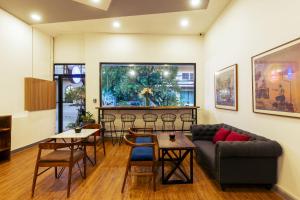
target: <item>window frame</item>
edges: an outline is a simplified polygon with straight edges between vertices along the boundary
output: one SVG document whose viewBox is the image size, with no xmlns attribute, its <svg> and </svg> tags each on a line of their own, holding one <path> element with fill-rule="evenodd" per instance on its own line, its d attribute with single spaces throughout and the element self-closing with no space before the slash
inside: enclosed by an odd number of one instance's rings
<svg viewBox="0 0 300 200">
<path fill-rule="evenodd" d="M 102 85 L 101 87 L 102 79 L 102 65 L 114 65 L 112 64 L 121 65 L 159 65 L 190 65 L 193 67 L 194 79 L 192 80 L 194 84 L 194 102 L 193 106 L 197 106 L 196 97 L 197 90 L 196 85 L 196 63 L 173 63 L 165 62 L 167 63 L 161 62 L 100 62 L 99 65 L 99 103 L 99 108 L 106 107 L 102 105 Z M 134 106 L 129 106 L 132 107 L 136 107 Z"/>
</svg>

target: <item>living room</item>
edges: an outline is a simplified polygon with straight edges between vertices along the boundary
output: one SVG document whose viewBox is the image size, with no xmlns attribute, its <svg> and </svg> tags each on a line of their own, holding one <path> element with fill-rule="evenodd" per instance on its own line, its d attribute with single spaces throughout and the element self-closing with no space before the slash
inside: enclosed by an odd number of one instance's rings
<svg viewBox="0 0 300 200">
<path fill-rule="evenodd" d="M 300 153 L 298 146 L 299 111 L 297 47 L 300 29 L 297 25 L 300 19 L 297 13 L 300 3 L 296 0 L 283 1 L 223 0 L 138 1 L 134 0 L 93 2 L 88 0 L 42 1 L 0 0 L 1 101 L 0 108 L 0 157 L 4 159 L 0 163 L 0 199 L 55 199 L 175 199 L 300 199 L 299 167 Z M 35 169 L 40 164 L 38 172 L 42 173 L 46 164 L 42 159 L 44 148 L 52 147 L 56 150 L 58 144 L 74 150 L 87 151 L 78 162 L 74 163 L 73 172 L 60 165 L 54 166 L 53 162 L 48 162 L 52 168 L 34 179 Z M 127 167 L 139 162 L 129 159 L 138 147 L 138 138 L 146 136 L 154 138 L 144 143 L 153 150 L 149 166 L 134 166 L 126 179 Z M 101 142 L 93 147 L 78 143 L 79 135 L 100 136 Z M 248 141 L 230 141 L 225 139 L 234 132 L 249 136 Z M 214 141 L 221 128 L 231 131 L 220 141 Z M 48 138 L 60 142 L 48 144 Z M 145 173 L 144 169 L 153 167 L 152 171 Z M 182 179 L 184 184 L 178 184 L 177 179 Z M 172 146 L 177 145 L 178 149 L 170 150 Z M 78 121 L 92 122 L 84 125 Z M 142 171 L 142 176 L 133 176 Z M 143 151 L 136 151 L 140 157 Z M 42 157 L 37 156 L 40 149 Z M 70 131 L 75 131 L 72 138 Z"/>
</svg>

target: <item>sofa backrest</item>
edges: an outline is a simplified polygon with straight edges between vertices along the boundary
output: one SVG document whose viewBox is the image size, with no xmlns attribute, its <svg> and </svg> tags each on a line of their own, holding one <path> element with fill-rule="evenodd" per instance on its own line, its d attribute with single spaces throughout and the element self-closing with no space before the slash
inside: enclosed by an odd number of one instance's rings
<svg viewBox="0 0 300 200">
<path fill-rule="evenodd" d="M 247 131 L 245 131 L 241 129 L 237 128 L 227 124 L 222 124 L 221 126 L 226 129 L 242 134 L 245 134 L 251 137 L 251 140 L 256 140 L 265 141 L 270 140 L 266 138 L 255 134 L 251 133 Z"/>
</svg>

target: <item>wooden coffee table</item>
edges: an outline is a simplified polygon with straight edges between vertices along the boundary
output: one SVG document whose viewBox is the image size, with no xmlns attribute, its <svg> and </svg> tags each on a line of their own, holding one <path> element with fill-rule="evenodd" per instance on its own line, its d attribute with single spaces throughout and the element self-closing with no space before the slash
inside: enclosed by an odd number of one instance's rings
<svg viewBox="0 0 300 200">
<path fill-rule="evenodd" d="M 186 184 L 193 183 L 193 150 L 197 147 L 181 132 L 175 132 L 175 140 L 170 140 L 169 136 L 170 132 L 157 133 L 158 148 L 159 152 L 158 152 L 162 167 L 162 184 Z M 189 154 L 190 156 L 190 163 L 189 176 L 182 167 L 182 163 Z M 170 180 L 171 176 L 175 173 L 176 170 L 180 171 L 184 178 L 185 179 Z M 165 166 L 167 162 L 171 164 L 171 170 L 165 175 Z"/>
</svg>

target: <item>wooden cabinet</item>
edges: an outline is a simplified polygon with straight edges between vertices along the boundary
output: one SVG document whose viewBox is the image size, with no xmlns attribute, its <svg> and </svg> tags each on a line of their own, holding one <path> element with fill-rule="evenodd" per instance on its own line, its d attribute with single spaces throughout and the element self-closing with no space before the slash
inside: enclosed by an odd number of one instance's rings
<svg viewBox="0 0 300 200">
<path fill-rule="evenodd" d="M 51 81 L 33 78 L 25 78 L 25 110 L 28 111 L 35 111 L 46 110 L 55 109 L 56 107 L 56 83 L 55 81 Z"/>
<path fill-rule="evenodd" d="M 11 116 L 0 116 L 0 162 L 4 160 L 10 160 L 11 142 L 11 123 L 12 119 Z"/>
</svg>

